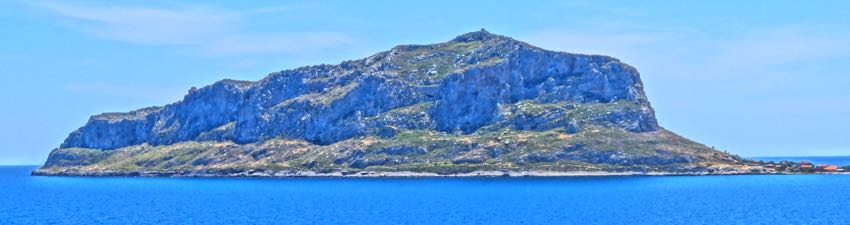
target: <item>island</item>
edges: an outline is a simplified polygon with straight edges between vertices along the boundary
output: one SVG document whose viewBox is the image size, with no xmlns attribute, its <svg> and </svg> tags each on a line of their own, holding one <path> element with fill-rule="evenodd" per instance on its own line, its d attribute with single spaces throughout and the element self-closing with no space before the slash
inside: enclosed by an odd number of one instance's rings
<svg viewBox="0 0 850 225">
<path fill-rule="evenodd" d="M 609 175 L 695 175 L 785 173 L 794 171 L 750 160 L 691 141 L 659 126 L 639 74 L 635 68 L 609 56 L 576 54 L 545 50 L 508 37 L 482 30 L 458 36 L 448 42 L 425 45 L 400 45 L 365 58 L 332 65 L 309 66 L 275 72 L 258 81 L 223 80 L 202 88 L 191 88 L 182 100 L 165 106 L 146 108 L 124 113 L 106 113 L 94 116 L 49 154 L 45 164 L 31 174 L 55 176 L 185 176 L 189 177 L 394 176 L 586 176 Z M 801 168 L 787 163 L 784 168 Z"/>
</svg>

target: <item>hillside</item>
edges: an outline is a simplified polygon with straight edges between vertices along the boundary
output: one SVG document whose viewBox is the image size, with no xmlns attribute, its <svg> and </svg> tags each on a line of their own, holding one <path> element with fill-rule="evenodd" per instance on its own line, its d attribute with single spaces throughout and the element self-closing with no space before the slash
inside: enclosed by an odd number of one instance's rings
<svg viewBox="0 0 850 225">
<path fill-rule="evenodd" d="M 548 51 L 510 38 L 481 31 L 460 35 L 448 42 L 428 45 L 401 45 L 365 58 L 329 65 L 310 66 L 276 72 L 256 82 L 223 80 L 209 86 L 191 90 L 181 101 L 161 107 L 152 107 L 125 113 L 109 113 L 93 116 L 87 124 L 75 131 L 49 156 L 45 165 L 33 174 L 53 175 L 272 176 L 374 174 L 394 172 L 446 175 L 470 173 L 488 174 L 523 172 L 690 173 L 700 174 L 748 172 L 739 158 L 681 137 L 659 126 L 636 69 L 612 57 Z"/>
</svg>

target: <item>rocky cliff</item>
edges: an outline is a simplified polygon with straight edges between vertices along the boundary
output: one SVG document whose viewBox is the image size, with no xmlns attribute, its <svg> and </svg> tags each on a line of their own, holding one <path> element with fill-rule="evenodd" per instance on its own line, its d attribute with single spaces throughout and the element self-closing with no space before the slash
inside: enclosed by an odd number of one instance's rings
<svg viewBox="0 0 850 225">
<path fill-rule="evenodd" d="M 629 171 L 660 171 L 706 169 L 718 165 L 736 165 L 739 159 L 680 137 L 659 127 L 636 69 L 612 57 L 548 51 L 519 41 L 482 30 L 459 36 L 448 42 L 428 45 L 401 45 L 363 59 L 342 62 L 337 65 L 319 65 L 275 72 L 256 82 L 224 80 L 203 88 L 190 90 L 183 100 L 166 106 L 146 108 L 126 113 L 109 113 L 93 116 L 86 125 L 75 131 L 49 157 L 42 171 L 181 171 L 186 173 L 217 171 L 312 171 L 335 172 L 379 171 L 411 171 L 449 173 L 479 170 Z"/>
</svg>

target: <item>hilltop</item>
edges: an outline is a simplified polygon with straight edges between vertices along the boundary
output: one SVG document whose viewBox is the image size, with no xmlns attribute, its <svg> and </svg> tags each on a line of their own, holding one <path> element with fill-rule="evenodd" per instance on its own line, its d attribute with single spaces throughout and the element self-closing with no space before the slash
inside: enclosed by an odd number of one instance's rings
<svg viewBox="0 0 850 225">
<path fill-rule="evenodd" d="M 370 174 L 447 175 L 470 174 L 585 174 L 592 173 L 633 174 L 704 174 L 749 172 L 740 158 L 689 140 L 659 126 L 637 69 L 609 56 L 576 54 L 545 50 L 517 40 L 482 30 L 461 35 L 447 42 L 427 45 L 401 45 L 365 58 L 332 65 L 309 66 L 272 73 L 258 81 L 223 80 L 199 89 L 193 88 L 181 101 L 161 107 L 152 107 L 125 113 L 107 113 L 91 117 L 87 124 L 75 131 L 56 149 L 51 152 L 44 166 L 33 174 L 52 175 L 156 175 L 179 176 L 269 176 Z"/>
</svg>

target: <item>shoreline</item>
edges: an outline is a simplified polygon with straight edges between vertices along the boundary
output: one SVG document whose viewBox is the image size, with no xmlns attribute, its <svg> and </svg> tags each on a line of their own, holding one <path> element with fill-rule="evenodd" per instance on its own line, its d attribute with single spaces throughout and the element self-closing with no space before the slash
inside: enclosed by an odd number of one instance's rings
<svg viewBox="0 0 850 225">
<path fill-rule="evenodd" d="M 692 172 L 620 172 L 586 171 L 563 172 L 559 171 L 476 171 L 465 173 L 443 174 L 424 172 L 400 171 L 389 172 L 385 171 L 367 171 L 347 173 L 340 172 L 320 173 L 313 171 L 280 171 L 274 172 L 266 171 L 258 172 L 220 173 L 201 171 L 168 171 L 164 172 L 156 171 L 56 171 L 37 169 L 31 172 L 31 176 L 53 176 L 76 177 L 152 177 L 219 178 L 293 178 L 302 177 L 307 178 L 314 177 L 337 178 L 449 178 L 476 177 L 592 177 L 640 176 L 718 176 L 741 175 L 792 175 L 823 174 L 850 175 L 846 172 L 838 173 L 762 173 L 747 171 Z"/>
</svg>

